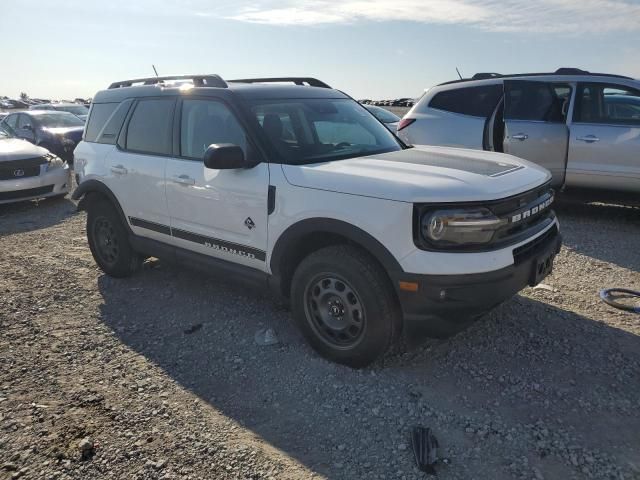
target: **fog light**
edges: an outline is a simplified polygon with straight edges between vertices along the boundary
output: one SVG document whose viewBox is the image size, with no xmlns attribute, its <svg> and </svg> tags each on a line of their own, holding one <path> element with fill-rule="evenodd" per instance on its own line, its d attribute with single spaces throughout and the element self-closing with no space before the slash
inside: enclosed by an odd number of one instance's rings
<svg viewBox="0 0 640 480">
<path fill-rule="evenodd" d="M 442 300 L 442 301 L 446 299 L 446 289 L 445 291 L 444 289 L 440 291 L 439 296 L 440 300 Z"/>
</svg>

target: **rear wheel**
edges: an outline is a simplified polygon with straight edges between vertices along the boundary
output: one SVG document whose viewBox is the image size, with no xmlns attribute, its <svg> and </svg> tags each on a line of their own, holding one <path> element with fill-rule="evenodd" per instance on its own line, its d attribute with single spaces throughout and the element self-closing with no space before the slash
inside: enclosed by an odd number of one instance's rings
<svg viewBox="0 0 640 480">
<path fill-rule="evenodd" d="M 132 249 L 129 243 L 127 231 L 115 209 L 108 202 L 98 200 L 87 207 L 87 233 L 88 241 L 93 257 L 100 268 L 107 274 L 114 277 L 128 277 L 140 268 L 142 260 L 139 254 Z"/>
<path fill-rule="evenodd" d="M 291 296 L 293 315 L 300 329 L 313 348 L 327 359 L 354 367 L 362 367 L 370 364 L 385 353 L 398 333 L 401 319 L 398 305 L 387 277 L 381 267 L 366 252 L 354 247 L 342 245 L 328 247 L 313 253 L 303 260 L 294 274 Z"/>
</svg>

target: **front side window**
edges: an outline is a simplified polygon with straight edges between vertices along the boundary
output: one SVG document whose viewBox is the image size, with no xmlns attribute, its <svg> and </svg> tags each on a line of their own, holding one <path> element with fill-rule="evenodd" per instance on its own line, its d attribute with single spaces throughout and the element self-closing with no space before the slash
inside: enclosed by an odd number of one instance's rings
<svg viewBox="0 0 640 480">
<path fill-rule="evenodd" d="M 479 117 L 488 117 L 492 113 L 503 93 L 503 88 L 501 84 L 495 84 L 477 87 L 468 87 L 445 91 L 436 94 L 430 102 L 429 107 L 450 112 Z"/>
<path fill-rule="evenodd" d="M 402 146 L 392 134 L 369 112 L 351 99 L 279 99 L 277 100 L 255 100 L 251 105 L 251 109 L 269 142 L 287 164 L 306 164 L 330 161 L 401 150 Z"/>
<path fill-rule="evenodd" d="M 620 86 L 603 84 L 581 84 L 578 89 L 574 122 L 583 123 L 595 123 L 617 125 L 625 125 L 640 126 L 640 91 Z"/>
<path fill-rule="evenodd" d="M 185 99 L 182 107 L 180 143 L 181 156 L 189 158 L 202 160 L 205 152 L 211 144 L 232 144 L 241 147 L 247 156 L 247 136 L 244 130 L 227 106 L 218 101 L 195 99 Z"/>
<path fill-rule="evenodd" d="M 18 130 L 23 129 L 27 126 L 32 127 L 33 127 L 33 123 L 30 117 L 24 114 L 20 114 L 18 120 L 17 126 Z"/>
<path fill-rule="evenodd" d="M 566 106 L 570 96 L 570 87 L 560 84 L 556 85 L 544 82 L 528 81 L 505 81 L 505 120 L 537 121 L 555 123 L 564 123 L 566 118 Z"/>
<path fill-rule="evenodd" d="M 174 99 L 143 99 L 138 102 L 128 124 L 126 139 L 126 149 L 142 153 L 168 155 L 172 154 L 172 132 L 174 107 L 175 103 Z"/>
</svg>

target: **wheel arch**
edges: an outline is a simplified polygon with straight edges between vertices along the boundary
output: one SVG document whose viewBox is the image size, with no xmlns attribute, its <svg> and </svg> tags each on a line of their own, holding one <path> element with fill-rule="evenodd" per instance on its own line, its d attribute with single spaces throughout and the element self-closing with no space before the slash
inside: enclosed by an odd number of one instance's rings
<svg viewBox="0 0 640 480">
<path fill-rule="evenodd" d="M 392 272 L 402 272 L 402 268 L 396 259 L 383 244 L 374 237 L 362 229 L 344 221 L 328 218 L 312 218 L 297 222 L 286 229 L 275 243 L 270 259 L 271 278 L 270 284 L 273 291 L 282 297 L 289 298 L 292 278 L 296 268 L 303 259 L 312 252 L 330 245 L 343 244 L 351 244 L 364 250 L 376 260 L 385 272 L 393 289 L 395 296 L 396 290 L 392 280 Z"/>
<path fill-rule="evenodd" d="M 88 206 L 95 201 L 102 200 L 109 202 L 115 209 L 118 213 L 124 226 L 130 234 L 132 233 L 131 229 L 121 206 L 114 193 L 101 181 L 90 179 L 80 184 L 74 191 L 71 197 L 74 200 L 79 200 L 78 205 L 78 211 L 87 210 Z"/>
</svg>

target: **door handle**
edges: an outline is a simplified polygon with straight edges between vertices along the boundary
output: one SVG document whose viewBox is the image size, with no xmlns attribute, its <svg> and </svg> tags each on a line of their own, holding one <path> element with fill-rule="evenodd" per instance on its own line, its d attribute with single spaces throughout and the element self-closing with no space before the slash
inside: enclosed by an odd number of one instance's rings
<svg viewBox="0 0 640 480">
<path fill-rule="evenodd" d="M 597 137 L 593 135 L 586 135 L 588 136 L 578 137 L 575 140 L 587 142 L 588 143 L 592 143 L 600 141 L 601 140 Z"/>
<path fill-rule="evenodd" d="M 528 139 L 528 135 L 523 133 L 518 133 L 520 134 L 512 135 L 512 137 L 513 139 L 523 141 L 527 139 Z"/>
<path fill-rule="evenodd" d="M 110 169 L 112 173 L 120 175 L 124 175 L 128 173 L 128 169 L 126 168 L 122 165 L 115 165 L 117 166 L 112 166 Z"/>
<path fill-rule="evenodd" d="M 183 175 L 176 176 L 178 175 L 172 177 L 172 180 L 176 183 L 184 185 L 195 185 L 195 179 L 190 177 L 187 175 L 183 174 Z"/>
</svg>

